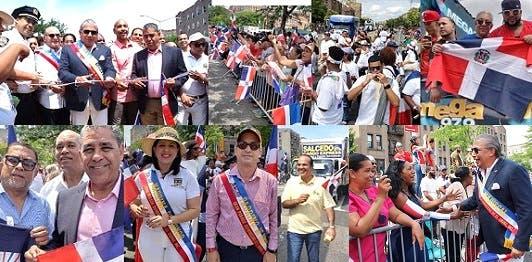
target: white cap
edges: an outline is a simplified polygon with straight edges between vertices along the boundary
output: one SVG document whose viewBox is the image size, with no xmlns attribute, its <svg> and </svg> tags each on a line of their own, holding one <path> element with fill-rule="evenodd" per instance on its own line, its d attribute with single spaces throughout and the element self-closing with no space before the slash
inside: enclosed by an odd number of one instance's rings
<svg viewBox="0 0 532 262">
<path fill-rule="evenodd" d="M 401 142 L 396 142 L 396 147 L 402 147 L 403 146 Z"/>
<path fill-rule="evenodd" d="M 193 34 L 189 37 L 189 42 L 192 42 L 197 41 L 203 39 L 205 40 L 205 36 L 201 33 L 199 32 L 197 32 Z"/>
</svg>

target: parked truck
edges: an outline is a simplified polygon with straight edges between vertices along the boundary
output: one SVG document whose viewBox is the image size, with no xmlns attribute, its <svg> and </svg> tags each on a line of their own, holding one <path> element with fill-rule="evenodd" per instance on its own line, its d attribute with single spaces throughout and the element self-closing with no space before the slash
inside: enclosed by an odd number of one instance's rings
<svg viewBox="0 0 532 262">
<path fill-rule="evenodd" d="M 337 187 L 331 187 L 330 192 L 335 199 L 340 199 L 347 194 L 348 178 L 346 174 L 346 168 L 342 169 L 343 166 L 347 164 L 348 138 L 344 136 L 344 138 L 309 139 L 302 139 L 300 140 L 302 154 L 307 154 L 313 158 L 313 174 L 317 177 L 327 179 L 334 174 L 341 172 L 341 177 Z M 297 158 L 292 160 L 291 172 L 292 176 L 297 176 Z"/>
<path fill-rule="evenodd" d="M 357 32 L 359 24 L 359 18 L 354 16 L 348 15 L 331 15 L 328 20 L 327 24 L 328 26 L 328 30 L 332 30 L 337 31 L 341 33 L 343 30 L 347 30 L 351 38 L 352 37 L 357 33 Z"/>
</svg>

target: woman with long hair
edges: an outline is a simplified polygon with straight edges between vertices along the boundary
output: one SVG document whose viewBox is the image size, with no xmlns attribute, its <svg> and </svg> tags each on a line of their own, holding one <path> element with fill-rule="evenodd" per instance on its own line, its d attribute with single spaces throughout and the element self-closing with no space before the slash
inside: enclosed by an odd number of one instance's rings
<svg viewBox="0 0 532 262">
<path fill-rule="evenodd" d="M 181 161 L 185 151 L 176 130 L 170 127 L 163 127 L 142 140 L 142 148 L 144 152 L 152 157 L 152 166 L 138 174 L 134 181 L 139 191 L 138 198 L 130 204 L 131 212 L 138 218 L 144 219 L 140 224 L 136 254 L 136 261 L 144 260 L 157 262 L 194 261 L 196 254 L 196 248 L 192 241 L 192 229 L 189 221 L 199 216 L 200 208 L 200 195 L 198 183 L 194 176 L 191 172 L 181 166 Z"/>
<path fill-rule="evenodd" d="M 373 166 L 369 158 L 362 154 L 352 153 L 349 158 L 349 235 L 354 238 L 349 241 L 349 255 L 351 261 L 386 261 L 386 256 L 384 248 L 386 233 L 380 233 L 376 235 L 377 249 L 374 249 L 374 238 L 369 233 L 371 229 L 388 225 L 388 220 L 408 227 L 410 233 L 409 237 L 412 243 L 412 239 L 416 240 L 416 246 L 422 247 L 424 244 L 424 236 L 419 224 L 394 206 L 387 194 L 393 187 L 390 179 L 385 176 L 381 177 L 377 186 L 373 186 L 373 179 L 375 175 L 372 171 Z"/>
</svg>

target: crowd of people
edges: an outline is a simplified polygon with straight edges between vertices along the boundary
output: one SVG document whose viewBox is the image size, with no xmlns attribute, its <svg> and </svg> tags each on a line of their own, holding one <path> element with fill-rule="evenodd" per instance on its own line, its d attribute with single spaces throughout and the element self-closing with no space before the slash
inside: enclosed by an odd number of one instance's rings
<svg viewBox="0 0 532 262">
<path fill-rule="evenodd" d="M 78 37 L 72 33 L 62 32 L 55 26 L 46 27 L 42 36 L 35 37 L 34 31 L 41 15 L 36 7 L 25 6 L 14 9 L 11 16 L 4 12 L 0 14 L 2 27 L 0 51 L 2 58 L 0 124 L 70 124 L 83 125 L 89 123 L 101 125 L 112 124 L 165 124 L 169 125 L 184 124 L 207 124 L 207 99 L 208 73 L 207 40 L 199 31 L 189 36 L 183 33 L 179 35 L 177 43 L 167 42 L 158 26 L 152 23 L 145 24 L 142 28 L 130 29 L 127 21 L 119 19 L 113 24 L 113 31 L 116 36 L 115 40 L 106 42 L 104 38 L 99 32 L 97 23 L 90 19 L 84 20 L 79 27 Z"/>
<path fill-rule="evenodd" d="M 427 260 L 445 259 L 445 261 L 476 261 L 482 244 L 485 243 L 487 252 L 523 261 L 524 253 L 529 251 L 529 241 L 532 231 L 529 225 L 532 215 L 528 207 L 530 199 L 521 197 L 532 192 L 529 173 L 525 168 L 504 157 L 501 153 L 501 146 L 496 136 L 484 134 L 477 136 L 463 157 L 460 146 L 456 146 L 450 157 L 451 162 L 450 173 L 447 173 L 447 166 L 436 166 L 434 139 L 427 139 L 424 146 L 419 144 L 419 137 L 412 137 L 410 150 L 406 150 L 401 143 L 396 143 L 396 154 L 383 175 L 379 174 L 368 156 L 356 153 L 350 155 L 349 212 L 349 230 L 351 238 L 349 246 L 350 258 L 354 261 L 385 261 L 387 257 L 396 261 Z M 385 232 L 369 233 L 373 228 L 389 226 L 389 221 L 403 225 L 401 229 L 393 229 L 387 239 Z M 438 242 L 443 241 L 442 251 L 434 251 Z M 387 253 L 384 248 L 386 240 L 389 246 Z M 440 220 L 440 227 L 435 226 L 435 220 Z"/>
<path fill-rule="evenodd" d="M 418 45 L 420 33 L 415 29 L 384 29 L 368 32 L 361 29 L 351 33 L 347 30 L 340 31 L 332 29 L 321 34 L 314 32 L 302 34 L 296 30 L 276 35 L 270 32 L 253 33 L 241 31 L 234 28 L 211 27 L 210 31 L 213 48 L 213 58 L 228 61 L 227 65 L 235 72 L 235 76 L 239 77 L 240 67 L 251 66 L 264 73 L 269 85 L 266 90 L 261 90 L 259 97 L 265 94 L 274 98 L 280 107 L 298 102 L 301 106 L 300 121 L 304 124 L 411 124 L 419 120 L 420 99 Z"/>
</svg>

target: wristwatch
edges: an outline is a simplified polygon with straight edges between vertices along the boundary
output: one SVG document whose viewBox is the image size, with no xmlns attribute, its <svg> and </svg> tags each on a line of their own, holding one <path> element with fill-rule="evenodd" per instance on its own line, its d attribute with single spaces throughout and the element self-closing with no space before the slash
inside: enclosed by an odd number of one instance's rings
<svg viewBox="0 0 532 262">
<path fill-rule="evenodd" d="M 277 253 L 277 249 L 274 250 L 269 248 L 266 250 L 270 253 L 275 254 Z"/>
<path fill-rule="evenodd" d="M 384 89 L 388 89 L 392 87 L 390 86 L 392 85 L 388 84 L 384 86 Z"/>
</svg>

